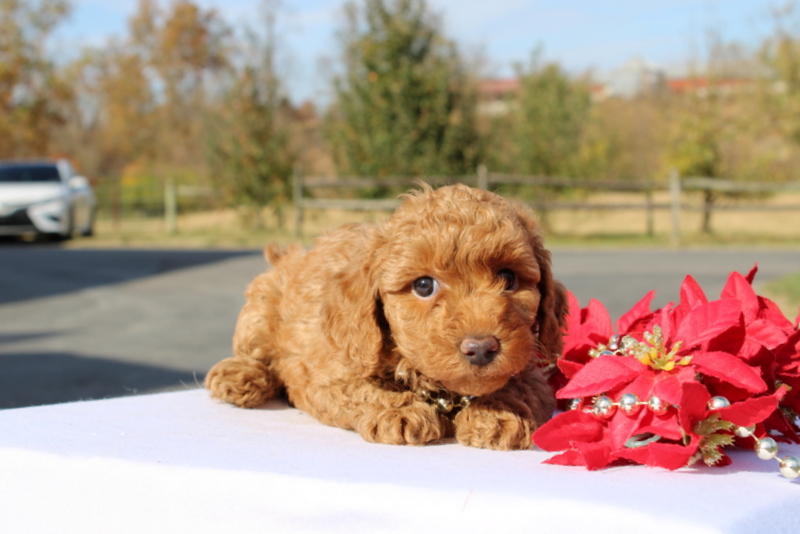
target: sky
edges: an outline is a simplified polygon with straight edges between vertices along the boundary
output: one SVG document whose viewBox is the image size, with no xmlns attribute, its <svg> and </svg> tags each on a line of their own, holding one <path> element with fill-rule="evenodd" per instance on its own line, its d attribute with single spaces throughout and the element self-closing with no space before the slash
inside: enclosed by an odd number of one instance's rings
<svg viewBox="0 0 800 534">
<path fill-rule="evenodd" d="M 457 43 L 462 54 L 469 58 L 482 57 L 486 76 L 507 77 L 513 75 L 515 62 L 526 62 L 537 47 L 542 47 L 545 60 L 557 62 L 576 75 L 590 70 L 600 78 L 636 56 L 677 74 L 691 61 L 701 56 L 708 32 L 712 30 L 726 40 L 753 46 L 769 34 L 773 24 L 772 10 L 786 4 L 786 0 L 428 0 L 428 5 L 442 16 L 445 34 Z M 327 100 L 329 70 L 324 65 L 334 64 L 338 54 L 337 30 L 343 25 L 342 0 L 283 0 L 278 11 L 277 30 L 280 38 L 279 65 L 291 100 L 296 103 L 309 99 L 319 101 Z M 101 46 L 111 37 L 126 35 L 127 20 L 136 8 L 137 0 L 72 0 L 73 10 L 68 20 L 59 27 L 53 45 L 65 55 L 86 45 Z M 195 0 L 204 7 L 216 9 L 234 28 L 258 21 L 261 0 Z M 171 0 L 159 0 L 166 5 Z"/>
</svg>

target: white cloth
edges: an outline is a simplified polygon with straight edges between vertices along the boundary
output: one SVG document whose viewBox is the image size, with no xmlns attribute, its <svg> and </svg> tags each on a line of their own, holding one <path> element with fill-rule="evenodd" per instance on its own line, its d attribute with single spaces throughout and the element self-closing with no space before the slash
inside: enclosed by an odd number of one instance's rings
<svg viewBox="0 0 800 534">
<path fill-rule="evenodd" d="M 634 465 L 597 471 L 540 464 L 551 454 L 538 451 L 498 452 L 469 448 L 453 443 L 416 447 L 366 444 L 356 433 L 322 425 L 300 411 L 274 403 L 263 409 L 245 410 L 213 401 L 203 389 L 181 392 L 0 411 L 0 532 L 16 533 L 283 532 L 375 533 L 380 532 L 536 532 L 627 533 L 800 532 L 800 483 L 780 477 L 776 461 L 760 461 L 751 451 L 732 451 L 733 465 L 723 468 L 688 468 L 673 472 Z M 781 454 L 800 454 L 799 446 L 780 445 Z"/>
</svg>

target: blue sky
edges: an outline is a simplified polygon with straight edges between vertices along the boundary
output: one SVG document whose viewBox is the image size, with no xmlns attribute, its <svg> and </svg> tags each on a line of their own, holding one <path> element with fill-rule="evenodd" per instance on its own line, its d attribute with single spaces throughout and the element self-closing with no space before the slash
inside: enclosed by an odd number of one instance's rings
<svg viewBox="0 0 800 534">
<path fill-rule="evenodd" d="M 602 75 L 637 55 L 675 72 L 702 53 L 706 33 L 712 29 L 727 40 L 734 40 L 752 46 L 769 33 L 772 26 L 771 9 L 787 4 L 785 0 L 428 0 L 428 4 L 443 16 L 445 32 L 459 44 L 462 54 L 486 57 L 486 74 L 500 77 L 512 75 L 514 62 L 526 61 L 538 43 L 543 46 L 545 58 L 559 62 L 572 72 L 582 72 L 591 69 Z M 325 100 L 327 70 L 322 67 L 324 58 L 335 60 L 337 53 L 336 29 L 342 26 L 342 0 L 283 0 L 278 17 L 278 31 L 281 37 L 281 68 L 292 100 L 298 102 L 308 98 Z M 136 8 L 137 0 L 72 0 L 73 12 L 68 21 L 59 28 L 54 44 L 60 50 L 75 50 L 84 45 L 102 45 L 109 37 L 125 35 L 127 19 Z M 231 25 L 236 26 L 258 20 L 260 0 L 196 0 L 199 5 L 216 8 Z"/>
</svg>

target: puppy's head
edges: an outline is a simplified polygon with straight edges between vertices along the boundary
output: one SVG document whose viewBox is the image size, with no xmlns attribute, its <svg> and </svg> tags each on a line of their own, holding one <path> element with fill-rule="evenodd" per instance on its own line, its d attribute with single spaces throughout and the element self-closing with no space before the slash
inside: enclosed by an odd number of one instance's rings
<svg viewBox="0 0 800 534">
<path fill-rule="evenodd" d="M 536 358 L 551 362 L 560 352 L 564 303 L 563 288 L 552 278 L 549 252 L 544 249 L 535 221 L 527 209 L 508 202 L 494 194 L 460 185 L 433 190 L 427 186 L 406 196 L 403 203 L 382 230 L 379 249 L 374 258 L 378 265 L 375 284 L 393 344 L 412 367 L 452 391 L 467 395 L 483 395 L 498 390 Z"/>
</svg>

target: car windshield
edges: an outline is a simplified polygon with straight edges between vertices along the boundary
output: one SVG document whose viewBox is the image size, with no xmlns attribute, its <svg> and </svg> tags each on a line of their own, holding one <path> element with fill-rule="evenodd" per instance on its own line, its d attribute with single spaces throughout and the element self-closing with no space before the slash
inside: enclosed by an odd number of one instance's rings
<svg viewBox="0 0 800 534">
<path fill-rule="evenodd" d="M 0 165 L 0 182 L 60 182 L 60 176 L 57 167 L 52 164 L 27 164 L 25 165 Z"/>
</svg>

